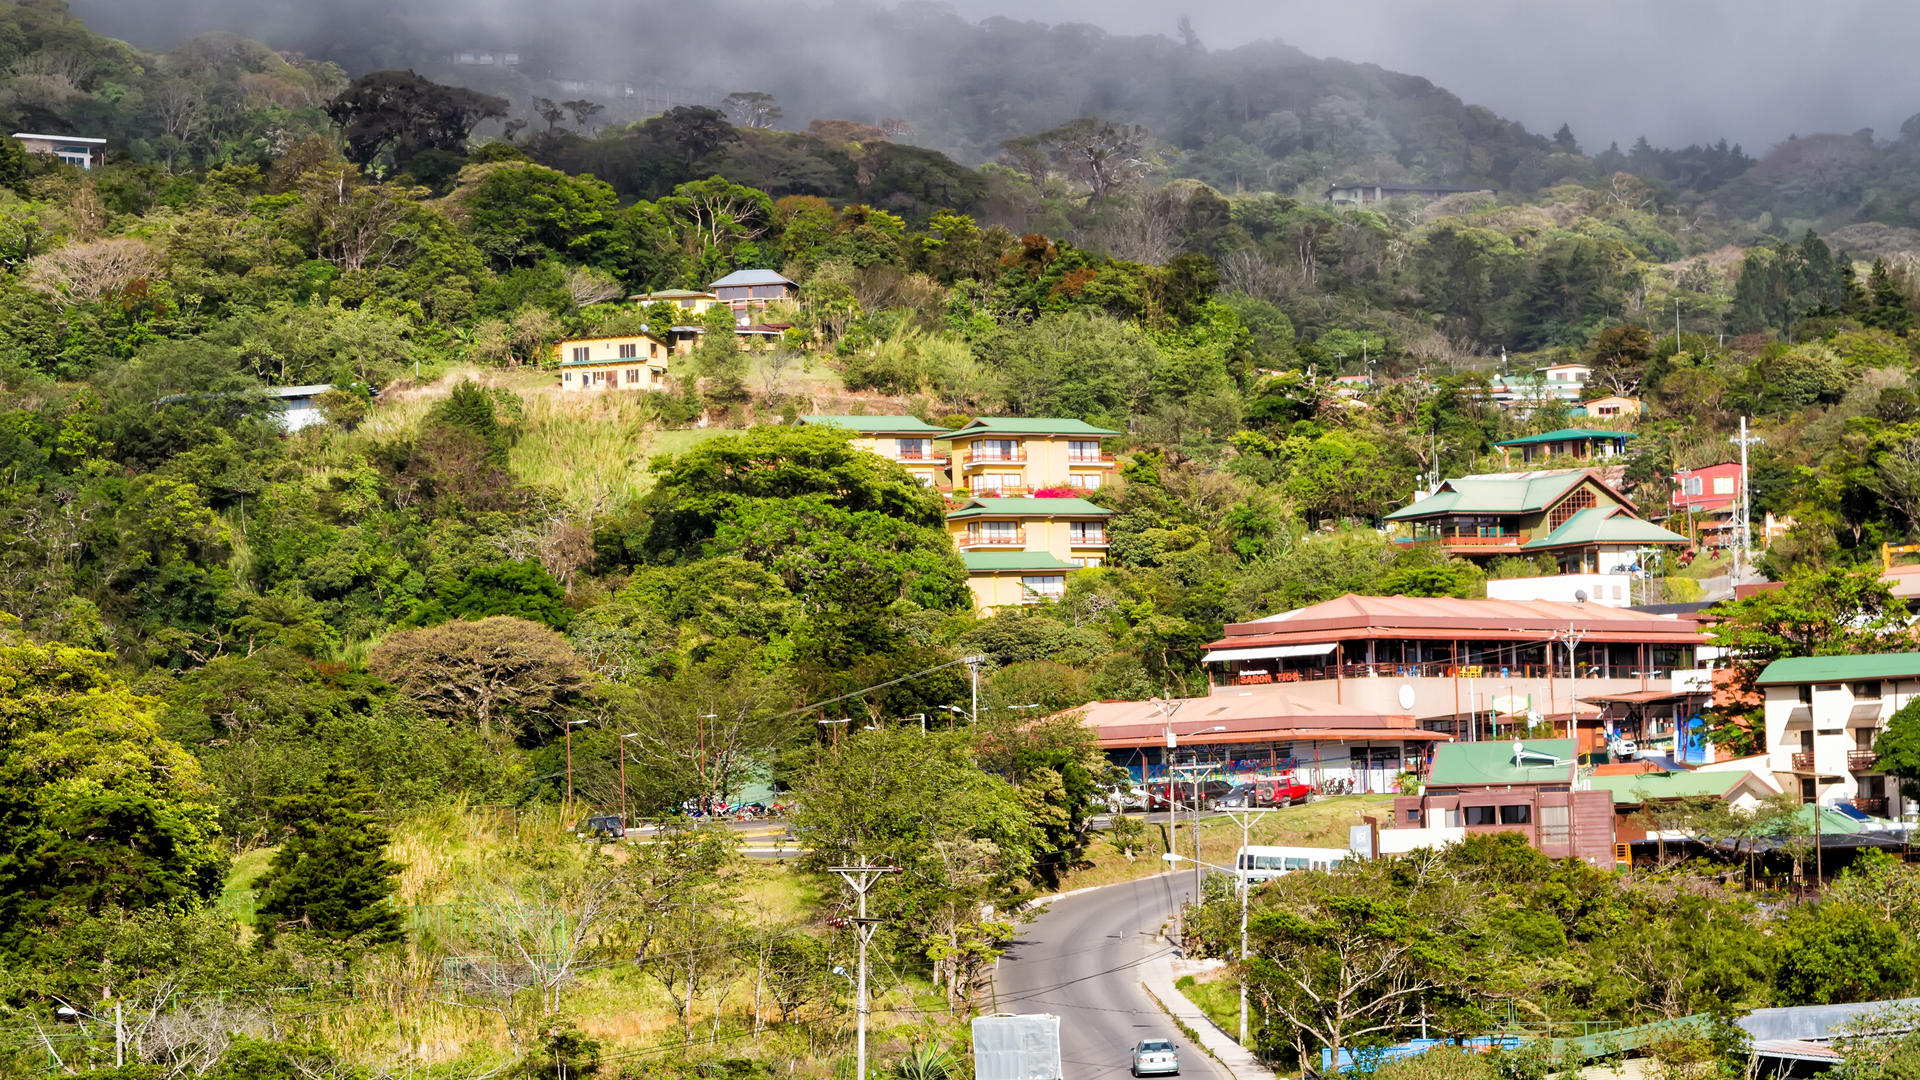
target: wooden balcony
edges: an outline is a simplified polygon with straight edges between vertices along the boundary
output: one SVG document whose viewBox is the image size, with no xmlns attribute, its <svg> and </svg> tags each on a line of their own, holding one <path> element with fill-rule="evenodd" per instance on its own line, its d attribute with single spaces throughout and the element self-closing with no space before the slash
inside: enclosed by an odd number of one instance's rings
<svg viewBox="0 0 1920 1080">
<path fill-rule="evenodd" d="M 1847 757 L 1848 772 L 1865 772 L 1872 771 L 1877 761 L 1877 752 L 1871 749 L 1856 749 L 1848 752 Z"/>
<path fill-rule="evenodd" d="M 949 459 L 949 455 L 943 452 L 929 451 L 902 451 L 897 455 L 896 460 L 905 464 L 946 464 Z"/>
<path fill-rule="evenodd" d="M 1889 805 L 1889 799 L 1885 797 L 1855 797 L 1851 801 L 1855 808 L 1868 815 L 1883 818 L 1888 815 Z"/>
<path fill-rule="evenodd" d="M 1025 528 L 1017 528 L 1009 532 L 1004 531 L 996 532 L 970 531 L 956 538 L 957 546 L 962 550 L 1015 549 L 1023 549 L 1026 544 Z"/>
<path fill-rule="evenodd" d="M 1814 762 L 1815 756 L 1813 751 L 1796 751 L 1791 756 L 1791 762 L 1792 770 L 1796 772 L 1812 772 L 1814 768 Z"/>
<path fill-rule="evenodd" d="M 1071 547 L 1082 548 L 1106 548 L 1109 543 L 1107 536 L 1102 533 L 1070 534 L 1069 542 Z"/>
<path fill-rule="evenodd" d="M 1102 453 L 1097 455 L 1083 454 L 1070 454 L 1067 460 L 1070 467 L 1085 467 L 1112 468 L 1116 463 L 1115 455 L 1108 453 Z"/>
<path fill-rule="evenodd" d="M 1465 533 L 1426 533 L 1396 539 L 1398 543 L 1406 544 L 1436 542 L 1448 547 L 1479 548 L 1505 548 L 1518 549 L 1524 539 L 1518 535 L 1484 535 Z"/>
</svg>

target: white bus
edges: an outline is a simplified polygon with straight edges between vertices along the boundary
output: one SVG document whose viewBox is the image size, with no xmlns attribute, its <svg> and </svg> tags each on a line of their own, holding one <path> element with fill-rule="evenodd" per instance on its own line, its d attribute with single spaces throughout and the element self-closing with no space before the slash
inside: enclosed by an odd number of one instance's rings
<svg viewBox="0 0 1920 1080">
<path fill-rule="evenodd" d="M 1353 856 L 1347 849 L 1277 846 L 1243 846 L 1237 852 L 1236 867 L 1240 875 L 1251 884 L 1259 884 L 1298 870 L 1330 870 Z"/>
</svg>

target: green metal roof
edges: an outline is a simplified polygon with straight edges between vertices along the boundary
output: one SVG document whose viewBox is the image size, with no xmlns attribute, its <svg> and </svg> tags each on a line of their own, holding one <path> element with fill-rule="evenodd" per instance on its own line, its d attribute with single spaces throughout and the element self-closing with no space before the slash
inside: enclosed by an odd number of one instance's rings
<svg viewBox="0 0 1920 1080">
<path fill-rule="evenodd" d="M 1528 753 L 1524 763 L 1517 760 L 1511 741 L 1448 743 L 1436 746 L 1428 786 L 1435 787 L 1554 783 L 1566 781 L 1576 757 L 1576 745 L 1573 739 L 1537 739 L 1522 741 Z M 1557 764 L 1549 765 L 1544 757 L 1535 757 L 1536 753 L 1557 759 Z"/>
<path fill-rule="evenodd" d="M 961 520 L 990 517 L 1111 517 L 1113 512 L 1100 507 L 1084 499 L 1068 497 L 1054 498 L 1021 497 L 1011 498 L 989 498 L 972 498 L 960 509 L 946 514 L 948 520 Z"/>
<path fill-rule="evenodd" d="M 1073 571 L 1081 567 L 1060 559 L 1045 551 L 1016 551 L 1012 552 L 964 552 L 961 557 L 969 573 L 983 573 L 1001 571 L 1049 570 Z"/>
<path fill-rule="evenodd" d="M 940 435 L 946 430 L 941 426 L 929 424 L 917 417 L 905 415 L 805 415 L 800 418 L 803 423 L 842 428 L 865 434 L 911 434 L 932 437 Z"/>
<path fill-rule="evenodd" d="M 1818 830 L 1825 835 L 1858 834 L 1865 831 L 1863 824 L 1849 815 L 1829 806 L 1820 806 Z M 1808 804 L 1799 807 L 1794 817 L 1797 825 L 1810 833 L 1815 828 L 1814 805 Z"/>
<path fill-rule="evenodd" d="M 1729 771 L 1681 771 L 1615 775 L 1594 775 L 1589 778 L 1592 789 L 1610 791 L 1615 804 L 1635 805 L 1650 799 L 1680 798 L 1707 795 L 1723 797 L 1742 783 L 1752 773 Z"/>
<path fill-rule="evenodd" d="M 1448 479 L 1435 494 L 1386 515 L 1386 520 L 1404 520 L 1454 514 L 1520 514 L 1545 509 L 1588 475 L 1583 469 L 1563 472 L 1512 474 L 1492 474 Z"/>
<path fill-rule="evenodd" d="M 948 437 L 966 438 L 999 435 L 1054 435 L 1100 437 L 1119 436 L 1120 432 L 1094 427 L 1078 419 L 980 417 L 948 433 Z"/>
<path fill-rule="evenodd" d="M 1596 544 L 1638 545 L 1645 544 L 1691 544 L 1688 538 L 1613 508 L 1594 507 L 1580 510 L 1546 536 L 1537 538 L 1523 545 L 1523 550 Z"/>
<path fill-rule="evenodd" d="M 1882 679 L 1920 677 L 1920 652 L 1892 653 L 1838 656 L 1792 657 L 1773 661 L 1762 671 L 1756 686 L 1843 682 Z"/>
<path fill-rule="evenodd" d="M 1590 439 L 1616 439 L 1623 440 L 1636 437 L 1634 433 L 1597 429 L 1569 428 L 1495 443 L 1494 446 L 1519 446 Z"/>
</svg>

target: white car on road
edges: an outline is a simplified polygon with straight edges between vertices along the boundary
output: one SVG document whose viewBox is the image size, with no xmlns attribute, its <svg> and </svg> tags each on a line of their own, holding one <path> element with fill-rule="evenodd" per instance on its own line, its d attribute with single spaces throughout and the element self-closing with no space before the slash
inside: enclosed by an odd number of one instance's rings
<svg viewBox="0 0 1920 1080">
<path fill-rule="evenodd" d="M 1174 1042 L 1166 1039 L 1147 1039 L 1139 1042 L 1133 1052 L 1132 1074 L 1137 1077 L 1164 1075 L 1177 1075 L 1179 1071 L 1177 1052 Z"/>
</svg>

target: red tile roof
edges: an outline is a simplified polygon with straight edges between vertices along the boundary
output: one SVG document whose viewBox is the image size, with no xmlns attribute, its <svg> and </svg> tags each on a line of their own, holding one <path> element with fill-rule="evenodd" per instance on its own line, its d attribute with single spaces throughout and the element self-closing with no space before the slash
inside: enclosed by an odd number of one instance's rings
<svg viewBox="0 0 1920 1080">
<path fill-rule="evenodd" d="M 1664 616 L 1598 605 L 1518 600 L 1349 595 L 1251 622 L 1227 625 L 1225 638 L 1207 645 L 1207 649 L 1238 648 L 1376 638 L 1496 641 L 1545 641 L 1570 627 L 1583 633 L 1583 642 L 1701 644 L 1707 640 L 1693 618 Z"/>
<path fill-rule="evenodd" d="M 1377 713 L 1347 705 L 1334 705 L 1294 699 L 1284 693 L 1176 699 L 1170 726 L 1181 741 L 1208 745 L 1278 741 L 1413 740 L 1449 740 L 1448 734 L 1417 729 L 1411 715 Z M 1082 707 L 1082 724 L 1095 730 L 1101 746 L 1108 748 L 1164 746 L 1169 721 L 1161 701 L 1099 701 Z"/>
</svg>

